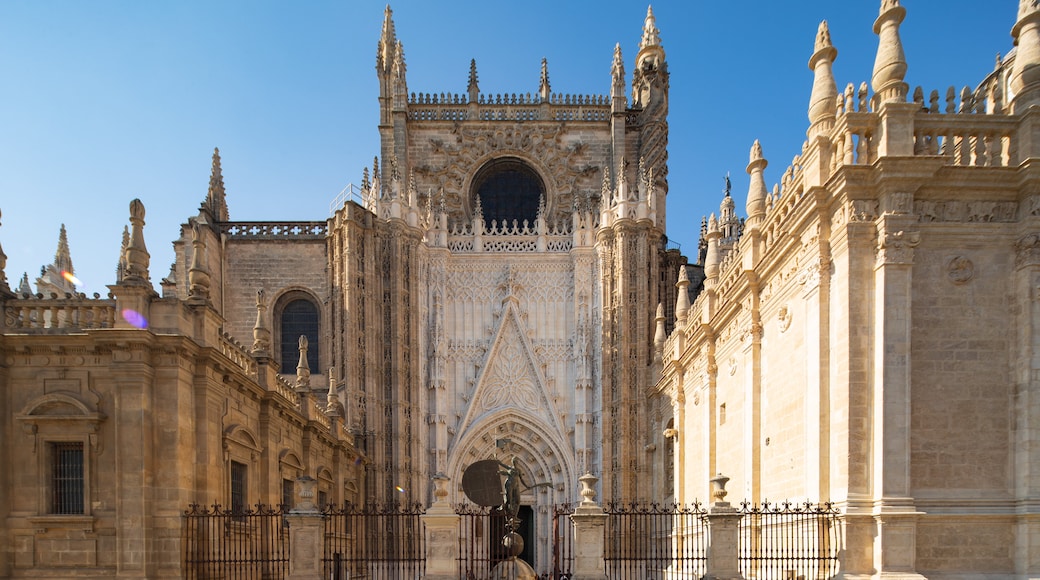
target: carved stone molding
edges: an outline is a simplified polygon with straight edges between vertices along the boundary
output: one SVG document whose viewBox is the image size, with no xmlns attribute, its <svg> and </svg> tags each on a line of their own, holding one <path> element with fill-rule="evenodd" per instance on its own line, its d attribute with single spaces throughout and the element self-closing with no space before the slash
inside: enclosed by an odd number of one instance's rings
<svg viewBox="0 0 1040 580">
<path fill-rule="evenodd" d="M 1031 233 L 1024 236 L 1017 241 L 1015 245 L 1016 251 L 1016 267 L 1020 268 L 1028 266 L 1035 266 L 1040 265 L 1040 234 L 1036 233 Z"/>
<path fill-rule="evenodd" d="M 894 232 L 884 232 L 879 237 L 879 243 L 877 247 L 877 265 L 894 264 L 901 264 L 908 265 L 913 263 L 913 250 L 920 242 L 920 232 L 913 232 L 898 231 Z"/>
<path fill-rule="evenodd" d="M 792 315 L 788 306 L 786 305 L 781 306 L 778 313 L 778 328 L 781 334 L 786 332 L 790 327 L 792 320 Z"/>
</svg>

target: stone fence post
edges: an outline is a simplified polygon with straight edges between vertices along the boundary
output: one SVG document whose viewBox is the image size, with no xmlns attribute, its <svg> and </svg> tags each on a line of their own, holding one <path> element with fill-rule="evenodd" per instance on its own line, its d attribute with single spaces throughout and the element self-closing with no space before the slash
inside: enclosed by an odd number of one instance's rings
<svg viewBox="0 0 1040 580">
<path fill-rule="evenodd" d="M 604 543 L 604 535 L 607 516 L 602 507 L 595 502 L 596 491 L 592 487 L 599 481 L 596 477 L 588 473 L 579 479 L 582 486 L 581 494 L 584 499 L 575 510 L 571 517 L 574 528 L 574 559 L 573 580 L 605 580 Z"/>
<path fill-rule="evenodd" d="M 459 575 L 457 569 L 459 554 L 459 526 L 460 516 L 455 513 L 447 499 L 449 479 L 446 475 L 439 473 L 433 476 L 434 490 L 434 500 L 427 512 L 421 516 L 426 532 L 426 580 L 456 580 Z"/>
<path fill-rule="evenodd" d="M 322 580 L 323 537 L 324 533 L 323 516 L 313 501 L 315 485 L 318 481 L 306 475 L 296 479 L 299 487 L 297 505 L 285 516 L 288 522 L 290 547 L 289 580 Z"/>
<path fill-rule="evenodd" d="M 741 513 L 724 499 L 727 494 L 725 486 L 730 479 L 720 474 L 710 480 L 711 484 L 713 501 L 710 505 L 707 517 L 710 529 L 707 551 L 707 565 L 705 579 L 714 580 L 743 580 L 739 570 L 738 557 L 738 538 Z"/>
</svg>

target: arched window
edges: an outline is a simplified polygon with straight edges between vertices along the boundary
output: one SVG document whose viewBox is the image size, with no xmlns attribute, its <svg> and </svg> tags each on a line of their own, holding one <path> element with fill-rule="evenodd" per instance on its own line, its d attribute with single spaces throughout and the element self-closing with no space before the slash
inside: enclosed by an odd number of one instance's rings
<svg viewBox="0 0 1040 580">
<path fill-rule="evenodd" d="M 319 318 L 317 305 L 306 299 L 295 299 L 285 305 L 281 312 L 280 325 L 280 338 L 281 374 L 295 374 L 299 359 L 299 339 L 301 335 L 306 336 L 308 343 L 307 362 L 312 373 L 319 374 Z"/>
<path fill-rule="evenodd" d="M 490 161 L 481 168 L 474 177 L 472 193 L 475 207 L 475 199 L 479 197 L 485 223 L 489 225 L 493 219 L 500 225 L 504 223 L 511 225 L 514 219 L 521 225 L 525 219 L 532 227 L 537 216 L 539 201 L 545 192 L 542 180 L 534 170 L 521 160 L 514 158 L 501 158 Z"/>
</svg>

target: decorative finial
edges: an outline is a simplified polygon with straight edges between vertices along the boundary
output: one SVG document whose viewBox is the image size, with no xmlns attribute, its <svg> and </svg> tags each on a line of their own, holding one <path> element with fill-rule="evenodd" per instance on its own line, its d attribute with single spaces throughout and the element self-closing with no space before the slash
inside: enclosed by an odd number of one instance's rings
<svg viewBox="0 0 1040 580">
<path fill-rule="evenodd" d="M 835 117 L 835 103 L 838 93 L 832 70 L 832 64 L 836 58 L 838 53 L 832 44 L 827 21 L 825 20 L 820 23 L 813 53 L 809 60 L 808 65 L 814 74 L 814 78 L 808 113 L 808 117 L 811 123 L 810 134 L 817 134 L 828 129 Z"/>
<path fill-rule="evenodd" d="M 308 338 L 304 335 L 300 335 L 298 340 L 299 354 L 299 359 L 297 369 L 297 375 L 295 387 L 299 391 L 308 391 L 310 386 L 310 370 L 307 358 L 308 348 Z"/>
<path fill-rule="evenodd" d="M 253 330 L 254 342 L 252 348 L 252 352 L 254 356 L 268 356 L 271 344 L 271 332 L 266 325 L 266 318 L 265 313 L 267 308 L 266 301 L 266 294 L 264 288 L 259 288 L 256 293 L 256 303 L 257 315 Z"/>
<path fill-rule="evenodd" d="M 1012 115 L 1024 112 L 1029 106 L 1040 103 L 1040 4 L 1035 0 L 1020 0 L 1017 20 L 1011 31 L 1016 47 L 1016 54 L 1012 66 L 1009 83 L 1010 93 L 1014 95 L 1009 108 Z"/>
<path fill-rule="evenodd" d="M 750 181 L 746 206 L 746 210 L 748 218 L 748 229 L 756 228 L 758 223 L 764 216 L 766 212 L 766 199 L 768 192 L 763 173 L 768 164 L 763 154 L 760 142 L 756 139 L 751 149 L 749 163 L 746 170 L 750 177 Z"/>
<path fill-rule="evenodd" d="M 125 251 L 126 272 L 123 283 L 144 284 L 149 283 L 149 274 L 148 269 L 150 260 L 150 256 L 145 245 L 143 233 L 145 210 L 143 203 L 138 199 L 134 199 L 130 204 L 130 216 L 131 230 L 130 241 Z"/>
<path fill-rule="evenodd" d="M 899 33 L 899 26 L 906 14 L 906 9 L 899 4 L 899 0 L 882 0 L 879 16 L 874 24 L 873 31 L 880 37 L 871 82 L 872 88 L 875 94 L 873 103 L 875 109 L 883 102 L 905 102 L 908 88 L 903 80 L 908 69 Z"/>
<path fill-rule="evenodd" d="M 189 291 L 189 296 L 193 298 L 208 299 L 210 292 L 210 278 L 206 264 L 206 252 L 205 233 L 197 220 L 192 220 L 191 224 L 192 230 L 192 253 L 190 269 L 188 273 Z"/>
<path fill-rule="evenodd" d="M 680 324 L 685 324 L 689 310 L 691 305 L 689 300 L 688 287 L 690 283 L 685 265 L 681 265 L 679 269 L 678 279 L 676 284 L 677 292 L 677 296 L 675 308 L 675 315 Z"/>
</svg>

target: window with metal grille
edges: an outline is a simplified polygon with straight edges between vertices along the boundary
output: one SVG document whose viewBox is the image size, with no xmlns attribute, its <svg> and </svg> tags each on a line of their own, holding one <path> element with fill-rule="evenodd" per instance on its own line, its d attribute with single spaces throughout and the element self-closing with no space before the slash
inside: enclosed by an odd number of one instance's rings
<svg viewBox="0 0 1040 580">
<path fill-rule="evenodd" d="M 50 513 L 67 515 L 84 513 L 84 448 L 82 442 L 61 442 L 51 444 L 51 498 Z"/>
<path fill-rule="evenodd" d="M 479 197 L 485 223 L 489 228 L 493 219 L 500 226 L 504 223 L 511 226 L 514 219 L 521 225 L 525 219 L 533 228 L 540 201 L 545 191 L 541 178 L 530 166 L 517 158 L 499 158 L 491 161 L 483 166 L 474 177 L 473 184 L 474 197 Z"/>
<path fill-rule="evenodd" d="M 283 479 L 282 484 L 282 504 L 288 509 L 294 507 L 295 503 L 294 482 L 290 479 Z"/>
<path fill-rule="evenodd" d="M 244 512 L 247 506 L 247 465 L 231 460 L 230 467 L 230 509 L 235 513 L 240 513 Z"/>
<path fill-rule="evenodd" d="M 301 335 L 306 336 L 308 343 L 307 361 L 310 371 L 316 374 L 320 373 L 318 356 L 319 350 L 319 342 L 318 337 L 319 325 L 318 310 L 315 304 L 305 299 L 297 299 L 286 304 L 281 313 L 281 374 L 295 374 L 299 359 L 299 339 Z"/>
<path fill-rule="evenodd" d="M 318 493 L 318 508 L 324 510 L 328 503 L 328 499 L 327 492 L 319 490 Z"/>
</svg>

